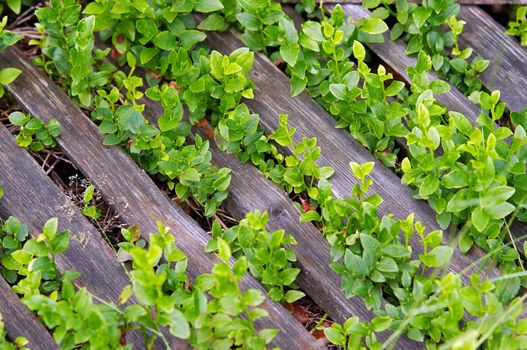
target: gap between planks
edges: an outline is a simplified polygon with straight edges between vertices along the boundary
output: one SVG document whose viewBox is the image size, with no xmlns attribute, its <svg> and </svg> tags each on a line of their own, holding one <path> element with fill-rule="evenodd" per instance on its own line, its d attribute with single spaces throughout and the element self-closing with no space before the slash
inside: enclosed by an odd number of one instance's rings
<svg viewBox="0 0 527 350">
<path fill-rule="evenodd" d="M 102 137 L 97 128 L 65 94 L 35 66 L 28 62 L 17 49 L 9 48 L 0 52 L 0 67 L 17 67 L 23 71 L 22 75 L 8 86 L 9 90 L 26 110 L 43 121 L 47 121 L 53 117 L 61 123 L 62 133 L 57 140 L 61 148 L 75 165 L 100 191 L 105 199 L 128 225 L 139 224 L 143 232 L 143 237 L 148 241 L 148 233 L 157 231 L 157 219 L 172 229 L 178 248 L 189 256 L 188 272 L 192 279 L 201 273 L 209 273 L 213 265 L 220 261 L 217 257 L 204 251 L 209 236 L 194 220 L 173 203 L 133 161 L 127 154 L 117 147 L 106 147 L 102 145 Z M 270 316 L 256 321 L 257 328 L 275 328 L 280 331 L 272 344 L 285 349 L 322 349 L 323 345 L 301 326 L 281 305 L 267 298 L 261 306 L 269 312 Z M 242 289 L 256 288 L 263 291 L 258 282 L 250 276 L 246 276 L 241 282 Z"/>
</svg>

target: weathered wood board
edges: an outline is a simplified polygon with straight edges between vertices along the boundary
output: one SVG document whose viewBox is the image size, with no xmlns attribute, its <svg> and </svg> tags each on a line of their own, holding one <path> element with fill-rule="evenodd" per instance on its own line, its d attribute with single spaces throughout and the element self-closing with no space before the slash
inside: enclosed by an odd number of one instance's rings
<svg viewBox="0 0 527 350">
<path fill-rule="evenodd" d="M 120 291 L 130 282 L 124 268 L 117 260 L 117 256 L 94 226 L 89 223 L 69 197 L 60 191 L 29 154 L 17 145 L 14 138 L 4 126 L 0 124 L 0 183 L 4 188 L 4 196 L 0 202 L 0 215 L 6 217 L 10 215 L 15 216 L 29 228 L 31 234 L 35 236 L 40 233 L 43 225 L 49 218 L 57 217 L 59 221 L 59 230 L 69 230 L 72 237 L 67 253 L 57 255 L 56 262 L 61 273 L 72 270 L 80 272 L 81 276 L 73 282 L 78 287 L 85 287 L 88 291 L 104 300 L 111 302 L 118 303 Z M 139 333 L 133 332 L 128 337 L 136 344 L 142 344 L 142 338 Z"/>
<path fill-rule="evenodd" d="M 53 350 L 60 348 L 54 341 L 52 337 L 35 315 L 33 315 L 21 301 L 18 296 L 11 289 L 7 282 L 0 276 L 0 314 L 2 315 L 4 324 L 8 337 L 13 341 L 18 337 L 25 337 L 28 341 L 28 347 L 34 350 Z"/>
<path fill-rule="evenodd" d="M 82 173 L 99 189 L 106 200 L 128 225 L 139 224 L 146 240 L 151 232 L 156 232 L 158 219 L 171 229 L 179 248 L 189 256 L 188 272 L 192 278 L 201 273 L 207 273 L 218 260 L 214 255 L 205 253 L 204 248 L 208 239 L 207 233 L 201 229 L 193 219 L 185 213 L 160 191 L 153 182 L 132 160 L 127 154 L 117 147 L 104 147 L 97 128 L 73 103 L 59 88 L 15 49 L 10 48 L 0 52 L 0 67 L 17 67 L 25 72 L 16 81 L 9 85 L 9 90 L 24 108 L 33 115 L 45 121 L 54 118 L 60 121 L 63 130 L 58 142 L 63 151 Z M 267 298 L 262 306 L 269 312 L 270 316 L 257 321 L 258 328 L 274 328 L 280 330 L 272 345 L 287 349 L 322 349 L 322 344 L 318 342 L 280 305 Z M 254 288 L 263 289 L 257 281 L 248 276 L 241 281 L 243 289 Z"/>
<path fill-rule="evenodd" d="M 505 28 L 499 24 L 483 10 L 476 6 L 462 6 L 460 18 L 466 22 L 463 32 L 459 37 L 460 48 L 469 47 L 474 49 L 473 56 L 479 55 L 490 61 L 489 67 L 480 76 L 488 90 L 501 90 L 501 99 L 511 111 L 523 111 L 527 106 L 527 48 L 520 46 L 517 39 L 505 34 Z"/>
</svg>

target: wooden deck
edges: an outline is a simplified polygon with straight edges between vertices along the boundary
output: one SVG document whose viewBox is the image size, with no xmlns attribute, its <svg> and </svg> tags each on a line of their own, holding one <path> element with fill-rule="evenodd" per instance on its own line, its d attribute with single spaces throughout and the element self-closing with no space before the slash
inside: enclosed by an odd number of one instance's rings
<svg viewBox="0 0 527 350">
<path fill-rule="evenodd" d="M 24 73 L 7 88 L 23 109 L 42 120 L 58 119 L 63 131 L 57 140 L 60 148 L 86 178 L 90 180 L 126 225 L 140 224 L 143 237 L 148 241 L 150 232 L 156 232 L 158 219 L 170 228 L 178 246 L 189 258 L 188 271 L 191 277 L 207 272 L 220 260 L 214 255 L 203 252 L 210 236 L 196 222 L 160 190 L 148 175 L 144 173 L 124 151 L 117 147 L 104 147 L 97 128 L 60 88 L 15 48 L 0 51 L 0 68 L 17 67 Z M 413 198 L 411 189 L 401 183 L 399 178 L 343 129 L 335 129 L 335 120 L 305 93 L 295 97 L 289 96 L 289 78 L 262 54 L 256 54 L 251 76 L 256 85 L 255 98 L 246 102 L 251 111 L 260 115 L 260 122 L 266 133 L 272 133 L 278 126 L 277 114 L 288 113 L 290 126 L 296 128 L 295 141 L 315 136 L 322 151 L 318 164 L 335 168 L 335 173 L 330 180 L 336 198 L 347 198 L 357 181 L 349 168 L 349 162 L 375 162 L 371 192 L 379 194 L 384 201 L 380 208 L 380 215 L 391 213 L 400 220 L 412 213 L 431 231 L 438 229 L 434 212 L 426 202 Z M 0 218 L 15 214 L 36 236 L 48 217 L 59 217 L 60 229 L 68 229 L 74 234 L 69 251 L 58 258 L 59 271 L 76 270 L 82 274 L 75 284 L 109 301 L 117 301 L 120 292 L 129 280 L 123 267 L 117 260 L 115 253 L 96 229 L 42 170 L 26 150 L 19 148 L 7 129 L 0 124 L 0 183 L 5 189 L 5 196 L 0 202 Z M 220 151 L 211 139 L 213 165 L 232 169 L 230 196 L 223 206 L 238 220 L 254 209 L 269 211 L 269 228 L 275 230 L 281 228 L 293 235 L 299 244 L 293 247 L 298 257 L 297 267 L 301 269 L 298 284 L 334 321 L 341 322 L 354 314 L 367 321 L 374 316 L 358 298 L 346 299 L 340 287 L 340 277 L 330 267 L 329 247 L 325 239 L 312 224 L 299 222 L 299 213 L 288 195 L 268 180 L 250 163 L 241 164 L 235 156 Z M 502 100 L 513 110 L 523 110 L 527 104 L 527 50 L 504 34 L 504 29 L 478 6 L 462 6 L 461 18 L 467 21 L 466 29 L 460 41 L 461 45 L 473 47 L 476 54 L 490 60 L 491 64 L 482 78 L 486 89 L 500 89 Z M 23 336 L 29 339 L 34 349 L 57 349 L 52 338 L 35 316 L 28 311 L 4 280 L 0 277 L 0 310 L 10 337 Z M 287 349 L 323 349 L 324 345 L 318 341 L 281 305 L 266 299 L 263 306 L 271 315 L 258 321 L 258 328 L 275 328 L 280 330 L 272 345 Z M 405 55 L 405 44 L 400 40 L 393 42 L 387 37 L 385 43 L 367 45 L 384 63 L 408 81 L 406 67 L 414 65 L 416 59 Z M 449 109 L 464 113 L 475 125 L 479 110 L 459 91 L 454 89 L 437 97 Z M 210 46 L 225 54 L 243 46 L 238 33 L 233 30 L 222 33 L 207 33 Z M 473 249 L 466 255 L 455 249 L 448 270 L 461 273 L 485 254 L 481 250 Z M 355 19 L 369 16 L 369 12 L 352 1 L 340 1 L 347 15 Z M 155 124 L 161 107 L 154 103 L 147 103 L 145 116 Z M 403 337 L 397 345 L 397 349 L 419 349 L 423 346 Z M 264 289 L 254 278 L 248 277 L 243 280 L 242 287 Z M 131 333 L 128 340 L 140 348 L 145 345 L 139 334 Z M 170 341 L 173 348 L 189 348 L 187 343 L 172 337 Z M 414 237 L 411 242 L 415 256 L 421 252 L 419 238 Z M 485 272 L 489 277 L 498 276 L 500 271 L 492 268 Z M 514 234 L 518 236 L 525 232 L 525 226 L 514 227 Z M 502 4 L 527 3 L 523 0 L 502 0 Z M 193 128 L 192 134 L 209 135 L 201 128 Z M 472 4 L 488 4 L 490 0 L 466 1 Z M 326 8 L 331 10 L 337 1 L 326 1 Z"/>
</svg>

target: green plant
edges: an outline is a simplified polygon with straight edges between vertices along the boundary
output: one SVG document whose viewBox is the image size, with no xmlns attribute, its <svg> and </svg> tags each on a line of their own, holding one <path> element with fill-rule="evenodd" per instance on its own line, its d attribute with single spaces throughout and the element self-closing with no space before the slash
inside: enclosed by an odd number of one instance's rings
<svg viewBox="0 0 527 350">
<path fill-rule="evenodd" d="M 481 281 L 479 275 L 473 275 L 469 284 L 464 285 L 458 275 L 450 273 L 441 278 L 432 277 L 427 281 L 415 282 L 412 290 L 414 301 L 402 308 L 387 304 L 384 312 L 380 312 L 370 323 L 362 323 L 355 317 L 351 317 L 342 325 L 334 324 L 323 331 L 331 343 L 343 346 L 346 349 L 355 349 L 362 345 L 369 349 L 378 349 L 393 346 L 399 337 L 405 333 L 410 339 L 425 343 L 427 349 L 493 349 L 497 348 L 522 349 L 525 345 L 527 331 L 525 319 L 519 319 L 525 295 L 517 298 L 506 305 L 502 305 L 494 294 L 495 285 L 489 281 Z M 375 336 L 387 329 L 391 329 L 395 332 L 382 343 Z M 463 317 L 467 313 L 474 318 L 467 322 L 463 322 Z"/>
<path fill-rule="evenodd" d="M 508 35 L 515 36 L 519 36 L 520 40 L 522 46 L 527 46 L 527 6 L 522 6 L 517 8 L 516 12 L 516 16 L 514 21 L 510 21 L 507 28 L 506 33 Z"/>
<path fill-rule="evenodd" d="M 150 246 L 144 249 L 144 241 L 139 240 L 140 233 L 137 228 L 123 229 L 123 235 L 126 241 L 120 244 L 121 249 L 129 255 L 133 263 L 130 273 L 131 285 L 124 287 L 117 305 L 101 299 L 84 288 L 76 289 L 72 281 L 80 275 L 70 271 L 59 275 L 55 262 L 56 255 L 65 252 L 69 244 L 70 236 L 68 231 L 58 232 L 58 220 L 50 219 L 44 226 L 41 234 L 36 238 L 17 237 L 25 243 L 1 258 L 4 269 L 12 266 L 15 276 L 13 290 L 22 296 L 22 300 L 30 309 L 41 317 L 42 321 L 53 333 L 54 339 L 61 347 L 66 349 L 84 346 L 103 348 L 130 349 L 123 341 L 130 330 L 141 330 L 145 335 L 149 349 L 159 336 L 168 347 L 162 331 L 165 326 L 170 333 L 179 338 L 186 339 L 197 349 L 219 348 L 264 349 L 276 334 L 276 330 L 256 330 L 253 324 L 255 320 L 266 316 L 268 312 L 258 307 L 266 297 L 259 291 L 254 289 L 242 291 L 238 284 L 249 267 L 246 258 L 242 257 L 231 267 L 229 262 L 231 255 L 228 243 L 218 238 L 218 252 L 223 262 L 216 264 L 211 273 L 197 276 L 193 285 L 186 274 L 187 257 L 175 247 L 174 238 L 163 225 L 158 224 L 159 232 L 150 236 Z M 3 241 L 14 231 L 20 235 L 22 225 L 13 217 L 5 223 L 6 232 L 2 231 Z M 138 301 L 134 304 L 126 304 L 133 295 Z M 5 260 L 5 256 L 10 256 L 12 261 Z M 2 329 L 0 336 L 5 335 Z M 20 346 L 24 345 L 20 338 Z"/>
<path fill-rule="evenodd" d="M 192 287 L 188 288 L 188 278 L 185 273 L 188 258 L 174 246 L 174 237 L 168 233 L 168 229 L 158 223 L 159 233 L 150 236 L 150 245 L 148 249 L 141 248 L 144 242 L 138 241 L 139 233 L 133 230 L 124 230 L 123 234 L 127 241 L 119 246 L 130 255 L 134 261 L 131 279 L 134 293 L 140 302 L 147 307 L 153 307 L 157 312 L 153 314 L 160 324 L 168 325 L 174 335 L 186 339 L 198 349 L 238 346 L 243 349 L 248 348 L 262 348 L 273 339 L 277 331 L 271 330 L 256 331 L 252 322 L 267 315 L 266 311 L 258 307 L 265 298 L 260 291 L 252 289 L 242 292 L 238 284 L 247 271 L 248 265 L 246 258 L 241 256 L 231 268 L 229 262 L 231 255 L 229 244 L 218 238 L 218 253 L 223 262 L 215 265 L 211 274 L 202 274 L 196 278 Z M 205 292 L 213 299 L 208 302 Z"/>
<path fill-rule="evenodd" d="M 92 204 L 92 202 L 94 198 L 95 187 L 93 185 L 89 185 L 85 190 L 83 196 L 83 206 L 82 211 L 85 216 L 93 220 L 96 220 L 100 218 L 101 212 L 96 206 Z"/>
<path fill-rule="evenodd" d="M 0 51 L 8 47 L 13 45 L 17 42 L 23 38 L 23 36 L 14 33 L 5 29 L 7 22 L 7 16 L 2 18 L 2 20 L 0 23 Z M 4 86 L 9 84 L 15 80 L 21 73 L 20 69 L 14 68 L 5 68 L 0 70 L 0 98 L 5 94 Z M 0 8 L 0 13 L 2 12 Z"/>
<path fill-rule="evenodd" d="M 332 197 L 330 184 L 326 181 L 321 181 L 317 201 L 321 208 L 321 215 L 311 210 L 301 215 L 301 221 L 320 221 L 323 225 L 323 232 L 331 246 L 332 268 L 343 277 L 342 287 L 347 297 L 360 296 L 369 308 L 379 309 L 383 298 L 400 303 L 408 297 L 403 291 L 409 287 L 414 276 L 423 275 L 427 267 L 436 268 L 448 263 L 453 251 L 451 247 L 441 245 L 442 231 L 435 231 L 425 234 L 425 227 L 419 222 L 414 223 L 414 218 L 412 214 L 405 220 L 394 220 L 390 216 L 378 217 L 377 208 L 383 201 L 378 195 L 366 196 L 372 181 L 368 176 L 373 168 L 373 163 L 360 164 L 350 163 L 354 175 L 361 181 L 353 189 L 351 198 L 343 200 Z M 411 259 L 412 249 L 408 241 L 417 233 L 424 247 L 418 259 Z"/>
<path fill-rule="evenodd" d="M 82 106 L 89 108 L 92 104 L 92 92 L 96 89 L 107 84 L 114 69 L 111 65 L 105 64 L 96 65 L 96 61 L 102 59 L 108 54 L 110 50 L 97 50 L 94 54 L 94 42 L 95 16 L 90 16 L 80 19 L 81 5 L 75 0 L 68 0 L 64 1 L 52 1 L 51 6 L 42 8 L 36 11 L 39 23 L 37 27 L 42 35 L 41 41 L 31 40 L 31 44 L 40 45 L 42 53 L 41 57 L 35 60 L 37 64 L 43 67 L 47 72 L 63 82 L 63 86 L 68 88 L 70 95 L 77 98 Z"/>
<path fill-rule="evenodd" d="M 432 91 L 426 90 L 419 96 L 416 125 L 408 137 L 409 148 L 411 159 L 407 158 L 402 162 L 403 181 L 419 189 L 419 197 L 427 199 L 438 214 L 438 221 L 445 228 L 451 223 L 463 225 L 459 244 L 462 251 L 467 252 L 474 241 L 481 247 L 488 248 L 506 236 L 506 228 L 511 224 L 503 221 L 508 215 L 521 209 L 524 196 L 515 196 L 514 182 L 523 178 L 526 161 L 525 154 L 526 140 L 524 128 L 518 124 L 514 132 L 506 127 L 500 127 L 495 124 L 502 116 L 504 109 L 503 103 L 499 102 L 499 92 L 474 94 L 473 99 L 489 112 L 480 115 L 478 129 L 473 129 L 467 118 L 457 112 L 449 112 L 449 121 L 447 125 L 434 126 L 430 121 L 434 113 L 429 108 L 433 100 Z M 499 260 L 517 259 L 517 253 L 510 251 Z M 443 152 L 439 156 L 434 153 L 441 144 Z M 504 142 L 507 137 L 513 138 L 511 143 Z M 525 186 L 519 181 L 519 189 Z"/>
<path fill-rule="evenodd" d="M 16 140 L 19 146 L 38 152 L 45 148 L 52 148 L 56 147 L 56 142 L 55 138 L 59 136 L 61 132 L 59 121 L 52 119 L 46 123 L 43 122 L 39 119 L 32 117 L 28 114 L 17 111 L 9 114 L 9 121 L 14 125 L 19 127 L 20 129 L 16 137 Z"/>
<path fill-rule="evenodd" d="M 319 167 L 316 162 L 320 156 L 320 148 L 316 146 L 316 138 L 312 138 L 308 140 L 304 137 L 302 141 L 294 144 L 292 137 L 296 131 L 293 127 L 291 130 L 288 126 L 287 115 L 279 115 L 279 126 L 274 133 L 269 136 L 269 139 L 277 142 L 281 147 L 292 147 L 293 154 L 285 157 L 285 167 L 283 170 L 283 179 L 285 187 L 288 192 L 300 193 L 306 191 L 313 200 L 317 197 L 318 192 L 316 185 L 320 180 L 329 178 L 335 171 L 329 167 Z"/>
<path fill-rule="evenodd" d="M 406 54 L 411 55 L 424 51 L 432 57 L 434 70 L 446 78 L 455 86 L 467 95 L 474 91 L 481 91 L 482 84 L 479 74 L 485 70 L 489 62 L 477 56 L 470 63 L 468 60 L 472 54 L 472 48 L 459 49 L 457 39 L 462 33 L 465 22 L 457 20 L 461 7 L 452 0 L 426 1 L 421 4 L 412 3 L 406 0 L 382 0 L 364 0 L 363 5 L 367 8 L 376 8 L 371 16 L 383 19 L 390 17 L 397 21 L 392 27 L 390 34 L 392 41 L 401 38 L 407 43 Z M 448 30 L 444 30 L 448 26 Z"/>
<path fill-rule="evenodd" d="M 212 238 L 206 247 L 206 251 L 217 251 L 219 247 L 218 239 L 222 239 L 229 244 L 232 254 L 238 259 L 242 257 L 247 260 L 249 270 L 269 291 L 268 296 L 275 301 L 291 303 L 306 295 L 296 289 L 295 279 L 301 270 L 293 267 L 292 263 L 296 261 L 296 256 L 292 248 L 285 246 L 297 244 L 294 237 L 285 233 L 284 230 L 269 232 L 266 227 L 268 219 L 267 212 L 262 213 L 257 210 L 247 214 L 245 219 L 235 226 L 224 230 L 216 220 L 212 229 Z"/>
<path fill-rule="evenodd" d="M 16 218 L 10 216 L 0 227 L 0 256 L 2 276 L 8 283 L 14 283 L 17 281 L 18 277 L 17 271 L 20 266 L 20 263 L 16 261 L 12 255 L 12 253 L 22 248 L 23 245 L 28 238 L 29 233 L 27 227 L 19 222 Z"/>
</svg>

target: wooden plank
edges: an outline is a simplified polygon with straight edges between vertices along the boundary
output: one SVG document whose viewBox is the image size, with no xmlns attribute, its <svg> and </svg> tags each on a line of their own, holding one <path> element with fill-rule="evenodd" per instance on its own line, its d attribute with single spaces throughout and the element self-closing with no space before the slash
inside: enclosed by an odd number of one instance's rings
<svg viewBox="0 0 527 350">
<path fill-rule="evenodd" d="M 415 65 L 416 61 L 416 57 L 407 56 L 405 53 L 406 44 L 401 40 L 392 41 L 389 37 L 389 33 L 385 33 L 385 42 L 381 44 L 366 44 L 369 48 L 406 80 L 410 81 L 406 71 L 406 67 Z M 477 117 L 479 116 L 480 110 L 458 90 L 455 87 L 451 87 L 451 91 L 436 96 L 437 99 L 450 110 L 457 111 L 463 114 L 469 118 L 473 125 L 477 125 Z M 357 5 L 344 5 L 343 9 L 346 14 L 354 19 L 366 18 L 370 15 L 369 11 Z M 516 238 L 522 236 L 524 231 L 521 227 L 526 226 L 518 223 L 511 228 L 512 233 Z M 429 74 L 431 80 L 439 79 L 434 72 Z M 325 7 L 330 11 L 335 7 L 331 5 Z M 519 65 L 525 70 L 527 75 L 527 69 L 523 65 Z M 473 7 L 479 10 L 479 8 Z M 518 79 L 524 79 L 523 77 Z"/>
<path fill-rule="evenodd" d="M 20 300 L 18 296 L 11 289 L 7 282 L 0 276 L 0 313 L 3 317 L 5 328 L 9 339 L 13 340 L 19 337 L 24 337 L 29 341 L 28 346 L 34 350 L 48 350 L 59 349 L 59 347 L 54 341 L 52 337 L 37 318 L 27 308 Z"/>
<path fill-rule="evenodd" d="M 527 105 L 527 49 L 523 48 L 512 38 L 504 33 L 505 29 L 493 20 L 491 16 L 477 6 L 462 6 L 460 18 L 467 22 L 463 33 L 459 38 L 459 42 L 462 47 L 472 47 L 475 55 L 479 55 L 489 60 L 490 64 L 486 71 L 482 73 L 481 77 L 485 86 L 491 90 L 497 89 L 501 91 L 501 98 L 511 110 L 519 111 L 524 109 Z M 405 54 L 406 44 L 401 40 L 393 41 L 389 39 L 389 34 L 385 32 L 385 42 L 381 44 L 366 44 L 370 49 L 408 81 L 410 81 L 406 73 L 406 67 L 415 65 L 416 60 L 415 56 L 410 57 Z M 475 106 L 456 88 L 452 87 L 452 91 L 437 96 L 438 100 L 451 110 L 459 111 L 475 122 L 480 110 Z M 368 17 L 372 13 L 359 5 L 347 4 L 342 7 L 346 14 L 356 20 Z M 431 80 L 439 77 L 434 73 L 430 73 Z M 333 9 L 335 5 L 325 5 L 328 10 Z"/>
<path fill-rule="evenodd" d="M 301 270 L 298 280 L 299 286 L 321 307 L 336 321 L 343 322 L 351 315 L 357 315 L 368 320 L 372 318 L 373 314 L 365 308 L 361 300 L 356 298 L 350 300 L 345 298 L 341 289 L 340 277 L 329 266 L 331 261 L 327 242 L 321 233 L 310 223 L 300 223 L 299 218 L 299 213 L 293 203 L 285 192 L 278 188 L 250 163 L 241 163 L 234 154 L 228 154 L 219 150 L 214 140 L 209 137 L 214 131 L 210 129 L 207 133 L 201 128 L 193 128 L 193 133 L 199 133 L 203 139 L 209 139 L 212 156 L 212 163 L 217 166 L 230 168 L 232 176 L 229 188 L 229 196 L 225 202 L 225 206 L 231 215 L 238 220 L 243 219 L 248 212 L 255 209 L 269 212 L 269 219 L 268 226 L 270 230 L 283 229 L 294 236 L 298 244 L 293 246 L 298 259 L 298 266 Z M 146 101 L 145 115 L 155 126 L 163 111 L 160 104 Z"/>
<path fill-rule="evenodd" d="M 439 229 L 432 209 L 424 202 L 413 198 L 411 189 L 401 184 L 400 179 L 354 139 L 343 129 L 335 129 L 335 120 L 313 100 L 304 93 L 294 97 L 289 96 L 289 79 L 262 54 L 256 54 L 251 76 L 255 84 L 255 99 L 246 102 L 252 111 L 260 115 L 261 124 L 267 133 L 273 132 L 278 126 L 278 114 L 289 114 L 289 124 L 297 130 L 294 136 L 295 142 L 301 141 L 302 137 L 317 137 L 317 144 L 321 147 L 322 153 L 318 163 L 322 166 L 331 166 L 336 171 L 330 180 L 333 187 L 334 195 L 339 198 L 348 198 L 352 188 L 357 182 L 348 165 L 351 160 L 360 163 L 372 162 L 376 164 L 371 175 L 373 182 L 370 191 L 378 194 L 385 200 L 378 209 L 381 216 L 392 212 L 395 218 L 404 219 L 411 213 L 430 230 Z M 215 49 L 225 54 L 229 53 L 243 45 L 238 34 L 232 31 L 221 33 L 208 33 L 209 43 Z M 480 249 L 472 249 L 469 254 L 462 254 L 459 249 L 455 249 L 449 268 L 455 272 L 462 272 L 473 262 L 484 254 Z M 415 253 L 422 251 L 418 239 L 414 236 L 412 243 Z M 499 274 L 497 270 L 490 268 L 489 273 L 495 276 Z"/>
<path fill-rule="evenodd" d="M 0 183 L 4 188 L 5 195 L 0 202 L 0 214 L 5 217 L 10 216 L 15 216 L 28 227 L 33 236 L 37 236 L 41 231 L 43 224 L 50 218 L 55 217 L 59 218 L 59 230 L 69 230 L 72 236 L 68 251 L 57 256 L 56 261 L 60 273 L 71 270 L 79 271 L 81 276 L 73 282 L 79 288 L 84 287 L 93 294 L 110 302 L 118 303 L 120 291 L 130 282 L 124 269 L 118 261 L 115 253 L 105 241 L 94 227 L 81 213 L 74 203 L 62 192 L 55 185 L 31 156 L 23 149 L 17 145 L 14 138 L 4 126 L 0 124 Z M 137 332 L 132 332 L 128 337 L 134 344 L 143 345 L 142 336 Z"/>
<path fill-rule="evenodd" d="M 139 224 L 146 240 L 149 232 L 157 232 L 157 221 L 161 220 L 166 226 L 171 227 L 178 247 L 189 256 L 188 272 L 192 278 L 201 273 L 208 273 L 214 264 L 219 261 L 215 255 L 204 253 L 204 247 L 208 239 L 207 233 L 189 216 L 161 192 L 154 183 L 133 161 L 127 154 L 117 147 L 104 147 L 97 128 L 52 81 L 26 59 L 22 55 L 18 50 L 11 48 L 0 52 L 0 67 L 17 67 L 24 72 L 16 81 L 9 85 L 9 90 L 22 106 L 35 116 L 45 121 L 55 117 L 60 123 L 63 131 L 57 142 L 65 153 L 81 172 L 101 191 L 102 195 L 124 222 L 130 225 Z M 280 331 L 272 345 L 287 349 L 321 349 L 322 345 L 311 335 L 280 305 L 267 298 L 262 306 L 269 312 L 270 316 L 257 321 L 257 328 L 276 328 Z M 248 276 L 241 281 L 242 289 L 255 288 L 263 290 L 257 281 Z"/>
<path fill-rule="evenodd" d="M 518 5 L 527 4 L 527 0 L 457 0 L 456 2 L 463 5 Z M 324 4 L 362 4 L 362 0 L 324 0 Z M 284 0 L 283 3 L 288 4 L 295 4 L 299 2 L 298 0 Z M 420 0 L 409 0 L 412 2 L 420 2 Z"/>
<path fill-rule="evenodd" d="M 415 56 L 407 56 L 405 52 L 406 50 L 406 44 L 401 40 L 392 41 L 389 36 L 389 33 L 385 33 L 385 43 L 370 43 L 366 45 L 388 65 L 404 78 L 407 82 L 411 82 L 406 71 L 407 67 L 415 66 L 417 59 Z M 466 115 L 474 124 L 479 114 L 479 109 L 470 101 L 456 88 L 452 87 L 450 91 L 436 96 L 436 99 L 450 110 L 459 112 Z M 369 17 L 371 12 L 358 5 L 344 5 L 343 9 L 346 14 L 356 20 Z M 439 79 L 435 73 L 431 72 L 429 76 L 431 80 Z M 327 4 L 326 8 L 331 11 L 335 7 Z"/>
<path fill-rule="evenodd" d="M 505 34 L 505 28 L 499 24 L 488 14 L 478 6 L 462 6 L 460 18 L 466 22 L 463 33 L 459 38 L 460 47 L 470 47 L 474 49 L 473 55 L 479 55 L 490 61 L 490 65 L 481 75 L 484 85 L 490 90 L 501 90 L 501 100 L 506 103 L 509 109 L 513 111 L 523 111 L 527 106 L 527 48 L 521 47 L 517 39 Z"/>
<path fill-rule="evenodd" d="M 129 280 L 124 270 L 117 260 L 115 254 L 103 239 L 97 230 L 82 215 L 71 199 L 61 192 L 31 156 L 23 149 L 19 147 L 5 126 L 0 126 L 0 178 L 5 191 L 5 195 L 0 202 L 0 212 L 5 217 L 9 215 L 15 216 L 28 227 L 33 236 L 39 235 L 43 225 L 49 218 L 55 217 L 59 218 L 59 230 L 70 230 L 72 237 L 68 251 L 57 256 L 57 264 L 60 271 L 75 270 L 81 273 L 81 277 L 75 280 L 77 287 L 85 287 L 92 293 L 113 302 L 117 302 L 122 288 L 128 284 Z"/>
<path fill-rule="evenodd" d="M 357 316 L 362 320 L 369 321 L 374 317 L 372 311 L 366 309 L 362 300 L 357 297 L 346 299 L 341 289 L 341 278 L 329 266 L 331 261 L 327 242 L 321 233 L 310 223 L 303 223 L 299 221 L 299 212 L 285 192 L 278 188 L 250 163 L 241 163 L 234 154 L 229 154 L 220 150 L 210 135 L 214 132 L 210 124 L 207 129 L 193 127 L 192 132 L 210 141 L 210 149 L 212 156 L 212 162 L 215 166 L 231 168 L 232 174 L 231 183 L 229 187 L 229 196 L 225 202 L 225 206 L 236 220 L 242 220 L 250 210 L 258 209 L 269 213 L 268 229 L 273 230 L 284 229 L 287 233 L 291 233 L 297 241 L 297 245 L 292 246 L 296 253 L 298 260 L 295 266 L 301 269 L 297 282 L 301 289 L 309 295 L 334 321 L 342 323 L 352 315 Z M 159 104 L 145 101 L 145 115 L 153 124 L 157 124 L 157 120 L 163 112 Z M 418 344 L 405 337 L 401 337 L 398 342 L 399 347 L 404 345 L 406 349 L 419 349 Z M 385 333 L 381 336 L 389 337 Z"/>
</svg>

